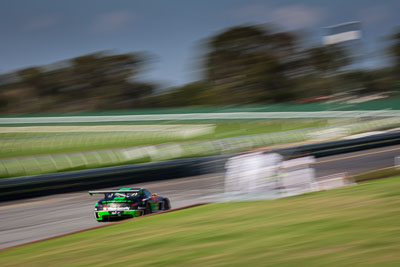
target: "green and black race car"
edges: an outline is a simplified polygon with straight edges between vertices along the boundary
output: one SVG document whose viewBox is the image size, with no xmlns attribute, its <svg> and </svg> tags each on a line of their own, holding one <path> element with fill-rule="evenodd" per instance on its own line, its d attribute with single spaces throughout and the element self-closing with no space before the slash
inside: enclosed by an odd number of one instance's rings
<svg viewBox="0 0 400 267">
<path fill-rule="evenodd" d="M 89 195 L 98 194 L 104 194 L 104 198 L 98 201 L 95 205 L 94 213 L 96 221 L 106 221 L 117 218 L 132 218 L 170 209 L 170 202 L 168 198 L 152 194 L 147 189 L 141 188 L 122 188 L 118 189 L 97 191 L 89 191 Z"/>
</svg>

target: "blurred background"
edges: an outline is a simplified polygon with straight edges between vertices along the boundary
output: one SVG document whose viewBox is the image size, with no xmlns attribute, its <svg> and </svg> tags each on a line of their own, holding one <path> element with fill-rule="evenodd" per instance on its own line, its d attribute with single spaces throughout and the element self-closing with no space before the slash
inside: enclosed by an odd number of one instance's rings
<svg viewBox="0 0 400 267">
<path fill-rule="evenodd" d="M 191 2 L 180 0 L 170 2 L 156 1 L 79 1 L 57 2 L 48 0 L 32 1 L 17 0 L 6 4 L 2 2 L 0 10 L 2 39 L 0 53 L 0 112 L 6 114 L 96 111 L 145 108 L 195 106 L 214 106 L 285 103 L 300 104 L 315 102 L 340 102 L 349 104 L 396 96 L 400 91 L 400 22 L 396 12 L 400 7 L 399 1 L 336 1 L 330 2 L 310 1 L 259 1 L 229 0 Z"/>
<path fill-rule="evenodd" d="M 277 198 L 346 186 L 355 182 L 363 185 L 274 201 L 212 204 L 163 215 L 106 228 L 75 235 L 0 253 L 0 262 L 9 266 L 97 265 L 125 264 L 196 266 L 280 264 L 295 266 L 353 266 L 363 264 L 400 266 L 400 227 L 400 182 L 398 178 L 375 181 L 370 180 L 400 175 L 400 0 L 321 1 L 317 0 L 206 0 L 198 1 L 176 0 L 88 0 L 84 1 L 14 0 L 0 3 L 0 249 L 91 227 L 97 224 L 92 212 L 96 199 L 88 195 L 86 190 L 142 187 L 170 199 L 172 208 L 184 208 L 195 204 Z"/>
</svg>

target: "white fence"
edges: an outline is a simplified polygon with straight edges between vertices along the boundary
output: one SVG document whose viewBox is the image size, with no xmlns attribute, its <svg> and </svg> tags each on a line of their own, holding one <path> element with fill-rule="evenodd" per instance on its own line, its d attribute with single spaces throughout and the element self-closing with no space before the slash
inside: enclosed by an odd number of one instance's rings
<svg viewBox="0 0 400 267">
<path fill-rule="evenodd" d="M 289 118 L 293 119 L 302 118 L 354 118 L 377 117 L 400 117 L 400 110 L 389 110 L 367 111 L 363 111 L 330 111 L 308 112 L 241 112 L 219 113 L 197 113 L 175 114 L 163 114 L 141 115 L 130 115 L 108 116 L 73 116 L 51 117 L 28 117 L 6 118 L 0 118 L 0 124 L 23 124 L 46 123 L 70 123 L 93 122 L 118 122 L 141 121 L 191 120 L 212 120 L 235 119 L 272 119 Z"/>
</svg>

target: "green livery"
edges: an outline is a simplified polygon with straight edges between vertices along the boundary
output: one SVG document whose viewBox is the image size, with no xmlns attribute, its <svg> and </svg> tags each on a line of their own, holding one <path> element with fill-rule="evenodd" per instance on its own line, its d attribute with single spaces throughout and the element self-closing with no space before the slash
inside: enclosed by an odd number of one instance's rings
<svg viewBox="0 0 400 267">
<path fill-rule="evenodd" d="M 122 188 L 118 189 L 99 191 L 89 191 L 89 195 L 98 194 L 104 194 L 104 198 L 98 201 L 95 205 L 94 211 L 95 219 L 100 222 L 120 218 L 132 218 L 157 212 L 168 210 L 170 209 L 170 202 L 168 198 L 152 194 L 147 189 L 141 188 Z"/>
<path fill-rule="evenodd" d="M 133 218 L 135 217 L 142 216 L 143 214 L 143 212 L 138 210 L 124 210 L 126 211 L 122 211 L 122 213 L 116 216 L 119 216 L 129 216 Z M 97 216 L 95 216 L 97 221 L 104 221 L 103 216 L 115 216 L 111 211 L 98 211 L 97 214 Z"/>
</svg>

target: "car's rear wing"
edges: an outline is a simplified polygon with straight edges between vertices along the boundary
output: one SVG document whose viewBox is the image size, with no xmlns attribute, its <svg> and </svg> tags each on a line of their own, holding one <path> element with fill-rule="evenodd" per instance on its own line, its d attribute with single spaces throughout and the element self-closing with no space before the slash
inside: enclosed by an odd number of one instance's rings
<svg viewBox="0 0 400 267">
<path fill-rule="evenodd" d="M 138 193 L 142 190 L 137 189 L 135 190 L 110 190 L 94 191 L 88 191 L 89 195 L 97 194 L 101 194 L 116 193 Z"/>
</svg>

